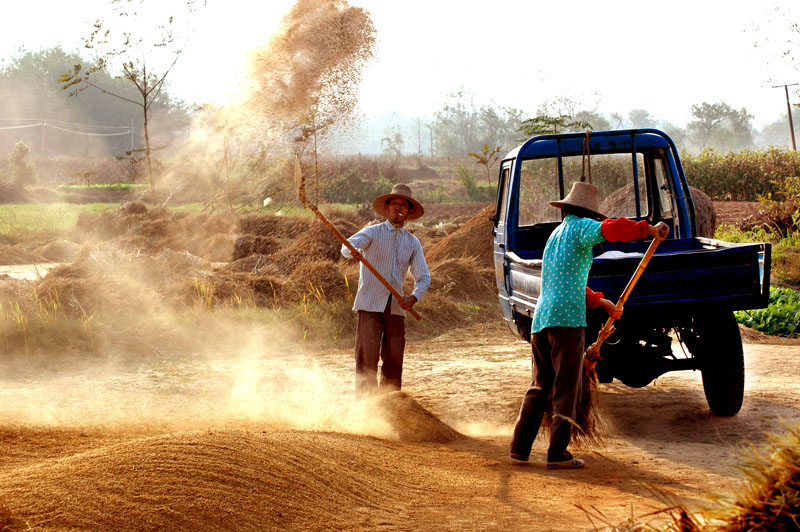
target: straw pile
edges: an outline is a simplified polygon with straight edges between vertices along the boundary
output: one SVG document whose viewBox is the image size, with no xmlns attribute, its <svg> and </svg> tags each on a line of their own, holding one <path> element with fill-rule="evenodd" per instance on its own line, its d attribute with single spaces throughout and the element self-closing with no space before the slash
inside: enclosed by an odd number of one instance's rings
<svg viewBox="0 0 800 532">
<path fill-rule="evenodd" d="M 493 243 L 492 232 L 493 224 L 490 218 L 494 215 L 494 205 L 489 205 L 481 211 L 457 230 L 438 242 L 427 251 L 426 258 L 429 263 L 433 263 L 443 259 L 462 257 L 474 258 L 477 266 L 488 268 L 493 268 Z"/>
<path fill-rule="evenodd" d="M 691 192 L 695 207 L 697 236 L 712 237 L 717 227 L 717 218 L 716 211 L 710 198 L 704 193 L 698 189 L 690 186 Z M 635 212 L 634 195 L 634 187 L 632 183 L 613 192 L 602 201 L 600 208 L 601 212 L 610 218 L 629 216 Z"/>
</svg>

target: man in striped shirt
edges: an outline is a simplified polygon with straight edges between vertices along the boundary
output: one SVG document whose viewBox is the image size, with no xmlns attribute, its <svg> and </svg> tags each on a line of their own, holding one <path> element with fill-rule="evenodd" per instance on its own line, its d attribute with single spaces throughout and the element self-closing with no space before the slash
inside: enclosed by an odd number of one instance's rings
<svg viewBox="0 0 800 532">
<path fill-rule="evenodd" d="M 412 293 L 398 301 L 393 298 L 389 290 L 361 263 L 358 288 L 353 308 L 358 314 L 358 320 L 355 344 L 356 378 L 356 394 L 359 399 L 373 394 L 379 389 L 383 391 L 399 390 L 401 386 L 405 340 L 405 310 L 410 310 L 419 300 L 430 285 L 430 276 L 419 240 L 403 227 L 406 221 L 420 218 L 424 212 L 423 206 L 413 198 L 410 187 L 404 184 L 396 184 L 390 193 L 379 196 L 373 203 L 373 208 L 379 215 L 387 217 L 387 222 L 366 227 L 347 239 L 359 253 L 352 254 L 349 248 L 343 245 L 341 251 L 343 256 L 360 261 L 362 257 L 371 264 L 398 293 L 403 294 L 403 284 L 410 269 L 415 281 Z M 380 387 L 377 382 L 377 368 L 380 359 L 381 363 Z"/>
</svg>

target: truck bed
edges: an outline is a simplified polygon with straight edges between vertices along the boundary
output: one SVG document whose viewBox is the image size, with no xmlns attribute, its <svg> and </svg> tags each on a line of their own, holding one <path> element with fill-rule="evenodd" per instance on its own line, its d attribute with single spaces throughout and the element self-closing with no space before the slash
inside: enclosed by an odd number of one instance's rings
<svg viewBox="0 0 800 532">
<path fill-rule="evenodd" d="M 738 244 L 700 237 L 688 239 L 673 239 L 662 242 L 628 299 L 625 307 L 628 315 L 633 308 L 647 306 L 647 314 L 694 311 L 705 306 L 733 310 L 759 308 L 767 305 L 770 267 L 770 244 Z M 594 248 L 595 258 L 589 274 L 588 286 L 613 301 L 617 300 L 635 271 L 650 242 L 648 241 L 605 243 Z M 541 275 L 541 261 L 525 259 L 509 252 L 509 273 L 511 287 L 510 302 L 517 311 L 530 316 L 538 298 Z M 541 252 L 524 253 L 529 257 L 541 257 Z"/>
</svg>

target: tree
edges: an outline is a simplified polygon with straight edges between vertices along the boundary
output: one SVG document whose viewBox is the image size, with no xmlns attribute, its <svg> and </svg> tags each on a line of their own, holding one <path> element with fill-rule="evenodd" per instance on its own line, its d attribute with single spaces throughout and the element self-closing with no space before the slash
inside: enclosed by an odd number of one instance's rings
<svg viewBox="0 0 800 532">
<path fill-rule="evenodd" d="M 692 106 L 692 115 L 695 119 L 687 125 L 687 130 L 691 144 L 696 148 L 700 150 L 710 147 L 714 147 L 722 151 L 738 151 L 753 146 L 752 121 L 753 117 L 743 108 L 737 111 L 724 102 L 711 104 L 704 102 Z"/>
<path fill-rule="evenodd" d="M 785 114 L 774 121 L 764 126 L 761 130 L 761 139 L 760 144 L 767 145 L 782 146 L 787 148 L 791 146 L 791 138 L 788 118 Z M 792 111 L 793 123 L 796 137 L 800 138 L 800 106 L 794 105 Z"/>
<path fill-rule="evenodd" d="M 656 127 L 656 122 L 650 114 L 650 112 L 644 109 L 633 109 L 628 114 L 628 118 L 633 128 L 652 128 Z"/>
<path fill-rule="evenodd" d="M 97 51 L 96 59 L 86 69 L 82 62 L 74 65 L 72 69 L 58 78 L 63 90 L 69 90 L 70 96 L 76 96 L 90 87 L 106 94 L 140 107 L 142 113 L 145 144 L 144 150 L 151 192 L 155 194 L 155 184 L 149 126 L 151 108 L 161 95 L 168 75 L 176 63 L 183 49 L 175 44 L 176 37 L 173 32 L 175 16 L 169 14 L 166 24 L 153 28 L 146 17 L 150 14 L 142 8 L 156 3 L 147 4 L 142 0 L 135 4 L 130 0 L 110 0 L 113 9 L 119 18 L 116 22 L 124 21 L 120 27 L 107 20 L 97 19 L 89 37 L 84 39 L 85 47 Z M 119 78 L 127 81 L 135 89 L 136 97 L 132 97 L 102 81 L 99 74 L 113 70 L 116 65 L 120 70 Z M 187 0 L 184 4 L 186 19 L 195 11 L 197 0 Z M 166 55 L 166 62 L 155 68 L 149 60 L 161 55 Z"/>
<path fill-rule="evenodd" d="M 28 156 L 31 150 L 24 142 L 18 142 L 8 156 L 8 177 L 16 188 L 21 189 L 25 186 L 35 183 L 37 176 L 37 169 L 34 163 L 29 160 Z"/>
<path fill-rule="evenodd" d="M 522 120 L 519 131 L 529 137 L 538 135 L 555 134 L 574 130 L 587 129 L 593 128 L 590 123 L 574 119 L 573 117 L 567 115 L 551 116 L 544 116 L 540 115 L 530 119 Z"/>
<path fill-rule="evenodd" d="M 471 152 L 467 154 L 476 159 L 475 163 L 483 165 L 485 168 L 488 182 L 490 187 L 492 186 L 491 174 L 490 172 L 491 168 L 498 159 L 498 153 L 502 148 L 501 146 L 497 146 L 490 152 L 488 144 L 484 144 L 481 153 Z"/>
<path fill-rule="evenodd" d="M 388 129 L 386 133 L 386 136 L 381 139 L 381 146 L 385 155 L 396 158 L 401 156 L 403 152 L 404 140 L 400 126 L 396 125 Z"/>
<path fill-rule="evenodd" d="M 475 106 L 473 95 L 466 90 L 462 89 L 457 92 L 449 94 L 442 109 L 434 113 L 433 132 L 438 155 L 458 156 L 471 150 L 479 145 L 476 136 L 480 128 L 478 117 L 478 112 Z"/>
</svg>

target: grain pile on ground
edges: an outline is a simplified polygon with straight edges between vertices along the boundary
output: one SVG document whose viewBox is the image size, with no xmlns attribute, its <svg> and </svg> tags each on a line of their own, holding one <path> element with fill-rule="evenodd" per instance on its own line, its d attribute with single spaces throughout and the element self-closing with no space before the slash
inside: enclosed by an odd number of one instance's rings
<svg viewBox="0 0 800 532">
<path fill-rule="evenodd" d="M 401 391 L 396 391 L 381 395 L 366 402 L 362 407 L 368 410 L 374 410 L 374 414 L 388 423 L 394 433 L 393 435 L 398 441 L 411 442 L 428 442 L 447 443 L 466 437 L 440 420 L 406 393 Z"/>
<path fill-rule="evenodd" d="M 713 203 L 707 195 L 695 187 L 690 187 L 695 209 L 697 236 L 713 237 L 718 224 L 716 212 Z M 634 185 L 632 183 L 611 193 L 601 202 L 600 211 L 610 218 L 620 217 L 624 216 L 629 217 L 635 213 L 635 202 Z"/>
<path fill-rule="evenodd" d="M 426 253 L 426 258 L 429 263 L 433 263 L 443 259 L 461 257 L 475 258 L 477 266 L 489 268 L 493 266 L 493 244 L 492 231 L 493 223 L 490 219 L 494 212 L 494 205 L 488 205 L 457 230 L 429 248 Z"/>
<path fill-rule="evenodd" d="M 405 467 L 398 469 L 395 463 L 364 459 L 375 452 L 375 444 L 366 439 L 339 434 L 292 432 L 269 433 L 222 430 L 190 432 L 137 439 L 84 452 L 60 459 L 44 460 L 0 477 L 13 516 L 36 524 L 35 530 L 113 530 L 117 532 L 149 530 L 314 530 L 349 529 L 364 516 L 361 509 L 370 506 L 375 520 L 390 522 L 396 517 L 384 501 L 400 486 L 405 491 L 423 479 Z"/>
</svg>

